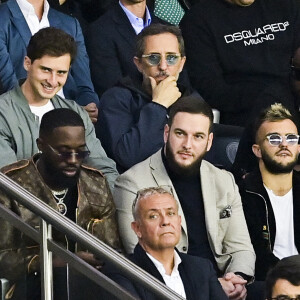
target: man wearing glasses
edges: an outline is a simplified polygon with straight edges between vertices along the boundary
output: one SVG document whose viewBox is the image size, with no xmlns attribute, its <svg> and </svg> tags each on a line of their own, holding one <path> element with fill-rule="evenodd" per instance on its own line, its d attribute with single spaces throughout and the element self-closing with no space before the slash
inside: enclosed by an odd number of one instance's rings
<svg viewBox="0 0 300 300">
<path fill-rule="evenodd" d="M 59 108 L 48 112 L 42 118 L 39 136 L 36 142 L 40 153 L 34 155 L 31 159 L 18 161 L 1 169 L 1 171 L 13 180 L 54 209 L 58 211 L 64 216 L 75 222 L 83 228 L 113 248 L 120 248 L 119 238 L 115 216 L 115 208 L 107 181 L 100 171 L 83 165 L 83 160 L 90 155 L 85 138 L 85 126 L 80 116 L 72 110 L 65 108 Z M 0 225 L 2 232 L 0 243 L 0 278 L 7 278 L 12 286 L 16 283 L 13 299 L 41 299 L 40 289 L 33 289 L 34 283 L 40 281 L 40 272 L 39 246 L 32 240 L 25 237 L 8 222 L 0 218 Z M 54 241 L 68 249 L 93 266 L 99 269 L 102 264 L 93 255 L 56 230 L 52 233 Z M 0 203 L 21 217 L 23 221 L 36 228 L 39 228 L 39 218 L 26 208 L 20 205 L 12 198 L 1 191 L 0 198 Z M 66 264 L 60 259 L 54 256 L 53 265 L 56 269 L 54 275 L 61 275 L 58 277 L 54 276 L 54 291 L 60 284 L 60 279 L 57 283 L 55 279 L 65 275 L 69 278 L 69 272 L 63 268 Z M 59 296 L 54 294 L 54 299 L 68 299 L 66 288 L 59 288 Z M 70 297 L 70 299 L 92 299 L 86 294 L 89 290 L 88 287 L 85 296 Z M 27 288 L 27 293 L 20 288 L 24 285 L 23 277 Z M 74 281 L 78 277 L 72 277 L 70 284 Z M 70 289 L 71 294 L 75 289 Z"/>
<path fill-rule="evenodd" d="M 120 171 L 124 171 L 137 163 L 142 161 L 157 151 L 163 144 L 163 128 L 167 121 L 167 116 L 168 108 L 182 96 L 190 94 L 190 90 L 183 86 L 177 84 L 177 80 L 186 60 L 183 41 L 180 30 L 176 27 L 159 24 L 152 24 L 144 29 L 137 37 L 136 48 L 136 53 L 134 58 L 134 62 L 144 79 L 128 77 L 121 81 L 119 85 L 106 91 L 101 98 L 101 109 L 96 127 L 97 133 L 109 157 L 115 160 Z"/>
<path fill-rule="evenodd" d="M 85 132 L 86 142 L 89 148 L 90 154 L 85 163 L 103 172 L 112 188 L 115 180 L 118 174 L 115 167 L 115 163 L 107 157 L 105 152 L 102 147 L 100 141 L 96 138 L 94 127 L 87 113 L 78 105 L 74 101 L 61 98 L 61 97 L 55 94 L 65 85 L 71 64 L 76 56 L 77 49 L 75 40 L 70 35 L 59 29 L 52 27 L 42 29 L 31 37 L 27 50 L 27 55 L 24 60 L 24 67 L 27 72 L 27 78 L 12 90 L 0 96 L 0 167 L 21 159 L 28 159 L 38 151 L 35 141 L 38 136 L 40 121 L 44 113 L 57 108 L 68 108 L 77 112 L 81 117 L 85 125 Z"/>
<path fill-rule="evenodd" d="M 300 247 L 300 219 L 298 215 L 300 207 L 299 197 L 300 195 L 300 178 L 299 173 L 293 170 L 297 163 L 300 147 L 298 143 L 299 137 L 295 119 L 287 109 L 280 104 L 275 103 L 263 111 L 257 119 L 254 127 L 255 139 L 252 149 L 259 162 L 259 168 L 255 171 L 249 173 L 241 183 L 240 190 L 246 219 L 253 246 L 257 256 L 256 263 L 256 271 L 255 275 L 257 280 L 265 280 L 267 272 L 277 261 L 285 257 L 297 254 Z"/>
</svg>

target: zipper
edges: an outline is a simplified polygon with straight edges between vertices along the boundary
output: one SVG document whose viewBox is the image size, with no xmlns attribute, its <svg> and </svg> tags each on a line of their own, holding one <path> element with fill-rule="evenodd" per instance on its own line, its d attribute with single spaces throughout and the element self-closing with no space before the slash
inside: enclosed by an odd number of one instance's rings
<svg viewBox="0 0 300 300">
<path fill-rule="evenodd" d="M 271 244 L 271 238 L 269 226 L 269 219 L 268 221 L 269 216 L 267 204 L 265 198 L 260 194 L 247 190 L 245 191 L 248 192 L 248 193 L 256 195 L 262 198 L 264 202 L 266 211 L 266 219 L 268 230 L 268 240 L 270 251 L 273 252 Z"/>
</svg>

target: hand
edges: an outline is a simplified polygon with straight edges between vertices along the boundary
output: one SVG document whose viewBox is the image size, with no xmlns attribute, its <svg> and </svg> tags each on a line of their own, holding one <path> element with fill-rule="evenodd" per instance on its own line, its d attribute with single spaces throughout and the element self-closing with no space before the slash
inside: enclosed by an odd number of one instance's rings
<svg viewBox="0 0 300 300">
<path fill-rule="evenodd" d="M 88 112 L 90 118 L 92 122 L 92 123 L 96 123 L 97 121 L 98 113 L 98 109 L 95 103 L 92 102 L 87 105 L 82 107 L 87 111 L 87 114 Z"/>
<path fill-rule="evenodd" d="M 154 78 L 153 77 L 149 77 L 152 89 L 152 101 L 160 104 L 168 108 L 181 97 L 181 93 L 178 88 L 176 79 L 174 76 L 170 76 L 162 80 L 158 85 L 156 82 Z"/>
<path fill-rule="evenodd" d="M 103 264 L 102 262 L 95 258 L 94 254 L 88 252 L 82 251 L 80 251 L 75 254 L 89 264 L 93 266 L 97 269 L 100 270 Z"/>
<path fill-rule="evenodd" d="M 223 278 L 219 278 L 219 282 L 220 282 L 224 291 L 229 298 L 229 299 L 236 300 L 242 300 L 246 299 L 247 293 L 247 291 L 245 285 L 248 282 L 235 274 L 231 272 L 226 274 Z"/>
</svg>

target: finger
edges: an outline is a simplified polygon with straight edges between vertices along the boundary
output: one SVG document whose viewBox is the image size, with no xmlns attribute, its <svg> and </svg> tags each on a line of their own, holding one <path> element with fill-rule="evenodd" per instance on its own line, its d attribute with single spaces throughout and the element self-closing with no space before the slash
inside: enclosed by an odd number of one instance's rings
<svg viewBox="0 0 300 300">
<path fill-rule="evenodd" d="M 156 88 L 157 84 L 154 78 L 149 76 L 149 78 L 152 89 L 153 90 Z"/>
</svg>

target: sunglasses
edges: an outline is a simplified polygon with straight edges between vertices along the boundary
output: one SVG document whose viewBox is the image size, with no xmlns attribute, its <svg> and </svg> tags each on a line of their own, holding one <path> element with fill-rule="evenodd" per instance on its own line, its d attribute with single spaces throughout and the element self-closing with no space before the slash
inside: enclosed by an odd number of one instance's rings
<svg viewBox="0 0 300 300">
<path fill-rule="evenodd" d="M 300 295 L 296 295 L 298 296 L 292 298 L 287 295 L 279 295 L 279 296 L 271 298 L 268 299 L 271 300 L 300 300 Z"/>
<path fill-rule="evenodd" d="M 266 136 L 266 139 L 268 139 L 270 145 L 273 146 L 279 146 L 283 141 L 284 138 L 286 142 L 289 145 L 294 145 L 298 143 L 299 139 L 299 135 L 295 134 L 288 134 L 284 136 L 284 137 L 278 134 L 271 134 Z"/>
<path fill-rule="evenodd" d="M 292 74 L 293 78 L 298 81 L 300 81 L 300 68 L 294 67 L 296 66 L 291 66 Z"/>
<path fill-rule="evenodd" d="M 49 148 L 62 160 L 68 160 L 74 157 L 74 156 L 81 160 L 85 159 L 90 155 L 90 151 L 88 150 L 74 152 L 68 151 L 59 151 L 55 149 L 51 146 L 48 143 Z"/>
<path fill-rule="evenodd" d="M 149 65 L 154 66 L 156 66 L 160 64 L 162 57 L 162 55 L 158 53 L 153 53 L 149 54 L 146 54 L 142 55 L 142 58 L 145 58 Z M 165 55 L 165 59 L 168 66 L 172 66 L 176 64 L 181 56 L 182 55 L 174 53 L 170 53 Z"/>
</svg>

